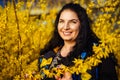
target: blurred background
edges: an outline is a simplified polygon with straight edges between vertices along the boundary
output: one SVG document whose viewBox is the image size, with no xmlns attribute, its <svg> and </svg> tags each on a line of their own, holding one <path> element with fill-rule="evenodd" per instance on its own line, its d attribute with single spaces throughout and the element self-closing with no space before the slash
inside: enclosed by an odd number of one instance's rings
<svg viewBox="0 0 120 80">
<path fill-rule="evenodd" d="M 0 80 L 40 80 L 41 76 L 39 74 L 37 61 L 40 56 L 40 51 L 49 40 L 50 39 L 52 35 L 52 31 L 54 30 L 54 21 L 58 12 L 62 7 L 65 4 L 71 2 L 77 3 L 84 7 L 86 10 L 89 16 L 92 21 L 91 27 L 98 37 L 100 38 L 103 45 L 101 46 L 100 47 L 105 49 L 107 54 L 106 53 L 105 57 L 111 52 L 113 52 L 117 61 L 116 60 L 117 63 L 116 68 L 119 79 L 120 80 L 120 51 L 120 0 L 0 0 L 0 51 Z M 102 55 L 103 52 L 99 51 L 98 53 Z M 98 48 L 95 50 L 97 51 L 100 49 Z"/>
</svg>

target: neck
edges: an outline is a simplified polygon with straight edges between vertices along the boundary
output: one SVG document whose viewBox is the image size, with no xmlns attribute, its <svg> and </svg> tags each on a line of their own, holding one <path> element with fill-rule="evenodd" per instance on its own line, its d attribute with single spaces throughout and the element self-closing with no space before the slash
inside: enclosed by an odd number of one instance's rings
<svg viewBox="0 0 120 80">
<path fill-rule="evenodd" d="M 64 45 L 61 50 L 61 56 L 65 57 L 70 54 L 68 53 L 72 51 L 74 46 L 75 46 L 75 42 L 64 42 Z"/>
</svg>

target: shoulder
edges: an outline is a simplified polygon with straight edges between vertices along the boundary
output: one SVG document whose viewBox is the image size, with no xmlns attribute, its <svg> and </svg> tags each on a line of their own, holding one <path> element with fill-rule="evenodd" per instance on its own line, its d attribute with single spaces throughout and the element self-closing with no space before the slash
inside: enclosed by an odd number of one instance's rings
<svg viewBox="0 0 120 80">
<path fill-rule="evenodd" d="M 47 59 L 51 57 L 55 57 L 55 56 L 58 51 L 60 47 L 58 47 L 54 48 L 53 50 L 51 50 L 47 52 L 43 54 L 45 55 L 39 55 Z"/>
<path fill-rule="evenodd" d="M 55 52 L 53 51 L 49 51 L 43 55 L 40 55 L 39 59 L 38 57 L 38 68 L 40 71 L 40 65 L 41 65 L 43 60 L 46 59 L 52 58 L 55 57 Z M 47 67 L 46 65 L 45 67 Z"/>
<path fill-rule="evenodd" d="M 38 57 L 38 63 L 41 63 L 43 58 L 47 59 L 55 57 L 55 52 L 53 51 L 49 51 L 43 55 L 40 55 L 39 59 Z"/>
<path fill-rule="evenodd" d="M 53 51 L 49 51 L 43 55 L 42 56 L 47 59 L 51 57 L 55 57 L 55 52 Z"/>
<path fill-rule="evenodd" d="M 114 58 L 114 54 L 112 53 L 110 53 L 109 57 L 105 59 L 102 59 L 102 62 L 99 66 L 99 74 L 101 75 L 99 75 L 102 80 L 108 79 L 111 80 L 117 80 L 117 75 L 115 65 L 116 67 L 116 59 Z M 110 77 L 107 77 L 108 76 Z"/>
<path fill-rule="evenodd" d="M 105 58 L 102 58 L 102 62 L 101 65 L 107 68 L 113 67 L 115 67 L 117 64 L 117 60 L 112 52 L 111 54 L 110 52 L 109 57 Z M 108 66 L 109 66 L 110 67 L 108 67 Z"/>
<path fill-rule="evenodd" d="M 47 52 L 42 55 L 40 55 L 40 57 L 38 59 L 38 63 L 42 62 L 43 57 L 44 58 L 46 59 L 50 58 L 54 58 L 56 54 L 59 49 L 59 47 L 58 47 L 54 48 L 54 49 Z"/>
</svg>

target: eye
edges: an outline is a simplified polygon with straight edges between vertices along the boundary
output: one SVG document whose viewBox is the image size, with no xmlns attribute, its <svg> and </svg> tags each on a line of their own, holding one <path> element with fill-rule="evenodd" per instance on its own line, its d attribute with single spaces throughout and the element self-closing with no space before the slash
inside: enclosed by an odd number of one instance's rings
<svg viewBox="0 0 120 80">
<path fill-rule="evenodd" d="M 75 24 L 79 21 L 76 20 L 71 20 L 70 22 Z"/>
<path fill-rule="evenodd" d="M 73 21 L 75 20 L 71 21 L 73 23 L 77 23 L 77 21 Z"/>
<path fill-rule="evenodd" d="M 59 20 L 59 23 L 63 23 L 64 21 L 63 20 Z"/>
</svg>

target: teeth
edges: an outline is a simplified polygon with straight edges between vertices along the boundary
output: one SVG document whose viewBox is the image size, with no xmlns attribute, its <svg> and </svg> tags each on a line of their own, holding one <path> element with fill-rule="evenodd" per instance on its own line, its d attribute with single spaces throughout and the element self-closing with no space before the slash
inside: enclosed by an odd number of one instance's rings
<svg viewBox="0 0 120 80">
<path fill-rule="evenodd" d="M 67 35 L 71 34 L 71 32 L 64 32 L 65 35 Z"/>
</svg>

